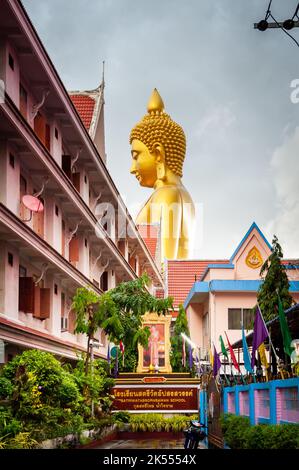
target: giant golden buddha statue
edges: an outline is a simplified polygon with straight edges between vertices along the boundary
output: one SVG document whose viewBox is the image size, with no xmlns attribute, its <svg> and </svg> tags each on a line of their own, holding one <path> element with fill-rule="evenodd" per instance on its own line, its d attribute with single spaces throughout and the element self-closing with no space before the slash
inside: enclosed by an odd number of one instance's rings
<svg viewBox="0 0 299 470">
<path fill-rule="evenodd" d="M 130 137 L 131 151 L 133 161 L 130 172 L 136 177 L 140 185 L 145 187 L 154 188 L 154 191 L 141 209 L 136 220 L 136 225 L 147 224 L 160 225 L 161 249 L 161 262 L 165 259 L 186 259 L 190 257 L 192 248 L 193 228 L 195 215 L 194 204 L 188 192 L 182 183 L 181 179 L 186 150 L 186 140 L 184 132 L 180 125 L 174 122 L 164 110 L 164 102 L 155 88 L 148 104 L 148 114 L 132 129 Z"/>
</svg>

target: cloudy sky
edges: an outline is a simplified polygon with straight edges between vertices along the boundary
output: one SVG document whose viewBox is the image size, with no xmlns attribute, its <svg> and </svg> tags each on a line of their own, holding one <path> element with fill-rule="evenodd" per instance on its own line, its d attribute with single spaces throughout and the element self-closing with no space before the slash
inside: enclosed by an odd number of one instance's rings
<svg viewBox="0 0 299 470">
<path fill-rule="evenodd" d="M 140 187 L 134 177 L 129 174 L 130 162 L 129 133 L 134 124 L 145 114 L 147 102 L 153 88 L 157 87 L 164 101 L 167 112 L 184 128 L 187 138 L 187 150 L 183 181 L 198 208 L 195 258 L 228 258 L 253 221 L 257 223 L 270 242 L 275 232 L 283 246 L 285 257 L 299 257 L 299 105 L 291 102 L 291 82 L 299 77 L 299 47 L 279 29 L 272 29 L 263 33 L 253 29 L 253 23 L 263 18 L 268 4 L 267 0 L 22 0 L 51 58 L 67 88 L 71 90 L 96 88 L 101 79 L 101 62 L 105 59 L 106 141 L 109 170 L 132 213 L 151 193 Z M 293 15 L 298 0 L 272 0 L 272 13 L 280 21 Z M 299 42 L 299 28 L 291 31 Z"/>
</svg>

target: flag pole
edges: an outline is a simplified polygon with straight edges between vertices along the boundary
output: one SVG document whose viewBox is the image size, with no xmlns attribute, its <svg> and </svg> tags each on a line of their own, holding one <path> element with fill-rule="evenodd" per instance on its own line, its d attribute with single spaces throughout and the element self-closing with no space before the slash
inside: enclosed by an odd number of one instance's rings
<svg viewBox="0 0 299 470">
<path fill-rule="evenodd" d="M 277 361 L 278 361 L 279 358 L 275 350 L 270 336 L 269 331 L 267 327 L 264 319 L 262 313 L 261 309 L 258 302 L 257 301 L 257 305 L 259 309 L 262 320 L 264 324 L 265 328 L 266 329 L 268 333 L 269 343 L 272 348 L 272 349 Z"/>
<path fill-rule="evenodd" d="M 247 342 L 246 340 L 244 327 L 244 323 L 243 314 L 242 316 L 242 320 L 241 324 L 242 330 L 242 338 L 243 340 L 243 335 L 244 333 L 245 342 L 247 346 L 247 350 L 249 353 L 248 348 Z M 254 373 L 254 367 L 253 370 L 251 366 L 252 373 L 251 371 L 251 373 L 254 383 L 256 383 L 256 381 Z M 246 369 L 245 365 L 244 356 L 244 347 L 243 350 L 243 358 L 244 366 Z M 250 371 L 248 371 L 249 373 L 250 375 Z"/>
<path fill-rule="evenodd" d="M 226 374 L 226 363 L 224 359 L 224 374 L 227 385 L 231 385 L 230 384 L 229 380 Z M 221 353 L 222 355 L 224 354 L 222 353 Z"/>
</svg>

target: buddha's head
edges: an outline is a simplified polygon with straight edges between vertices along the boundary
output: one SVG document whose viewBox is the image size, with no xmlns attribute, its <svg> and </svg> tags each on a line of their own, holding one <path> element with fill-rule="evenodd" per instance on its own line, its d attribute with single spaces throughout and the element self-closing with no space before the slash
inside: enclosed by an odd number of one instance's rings
<svg viewBox="0 0 299 470">
<path fill-rule="evenodd" d="M 184 132 L 180 125 L 174 122 L 164 110 L 164 104 L 157 90 L 155 88 L 148 104 L 148 113 L 132 130 L 130 136 L 131 151 L 133 160 L 130 172 L 136 176 L 141 186 L 149 187 L 153 187 L 158 179 L 164 180 L 167 170 L 180 177 L 182 176 L 182 172 L 186 149 L 186 140 Z"/>
</svg>

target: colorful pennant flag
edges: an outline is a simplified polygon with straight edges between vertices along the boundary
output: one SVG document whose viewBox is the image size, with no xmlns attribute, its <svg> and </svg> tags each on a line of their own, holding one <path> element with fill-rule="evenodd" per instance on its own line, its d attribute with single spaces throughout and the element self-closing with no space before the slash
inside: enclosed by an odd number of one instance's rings
<svg viewBox="0 0 299 470">
<path fill-rule="evenodd" d="M 221 351 L 224 356 L 228 359 L 228 354 L 224 344 L 222 336 L 220 334 L 219 338 L 221 347 Z"/>
<path fill-rule="evenodd" d="M 118 373 L 118 348 L 117 346 L 116 351 L 115 363 L 114 372 L 114 377 L 117 377 Z"/>
<path fill-rule="evenodd" d="M 265 346 L 264 343 L 260 343 L 262 344 L 258 347 L 258 351 L 260 356 L 261 364 L 267 369 L 269 366 L 265 350 Z"/>
<path fill-rule="evenodd" d="M 225 334 L 226 336 L 231 358 L 231 360 L 234 366 L 238 371 L 240 373 L 241 373 L 239 365 L 237 361 L 232 347 L 230 343 L 227 335 L 225 331 Z"/>
<path fill-rule="evenodd" d="M 122 365 L 124 368 L 124 356 L 125 348 L 123 343 L 120 339 L 120 341 L 119 345 L 122 356 Z"/>
<path fill-rule="evenodd" d="M 221 368 L 221 363 L 219 355 L 216 350 L 215 345 L 214 346 L 214 353 L 213 370 L 213 376 L 216 377 L 220 368 Z"/>
<path fill-rule="evenodd" d="M 253 372 L 251 365 L 249 352 L 246 340 L 244 328 L 242 326 L 242 334 L 243 352 L 243 357 L 245 369 L 250 373 L 252 374 Z"/>
<path fill-rule="evenodd" d="M 253 339 L 252 348 L 251 367 L 254 368 L 255 362 L 255 355 L 257 350 L 261 343 L 265 342 L 264 341 L 269 335 L 268 331 L 265 324 L 260 310 L 258 306 L 257 305 L 256 312 L 254 323 Z"/>
<path fill-rule="evenodd" d="M 210 362 L 212 369 L 214 364 L 214 359 L 213 354 L 211 348 L 210 347 L 209 351 Z"/>
<path fill-rule="evenodd" d="M 292 341 L 286 318 L 281 300 L 279 294 L 278 296 L 278 305 L 279 317 L 280 327 L 283 339 L 284 352 L 288 355 L 291 356 L 292 353 L 294 349 L 291 345 L 291 341 Z"/>
</svg>

